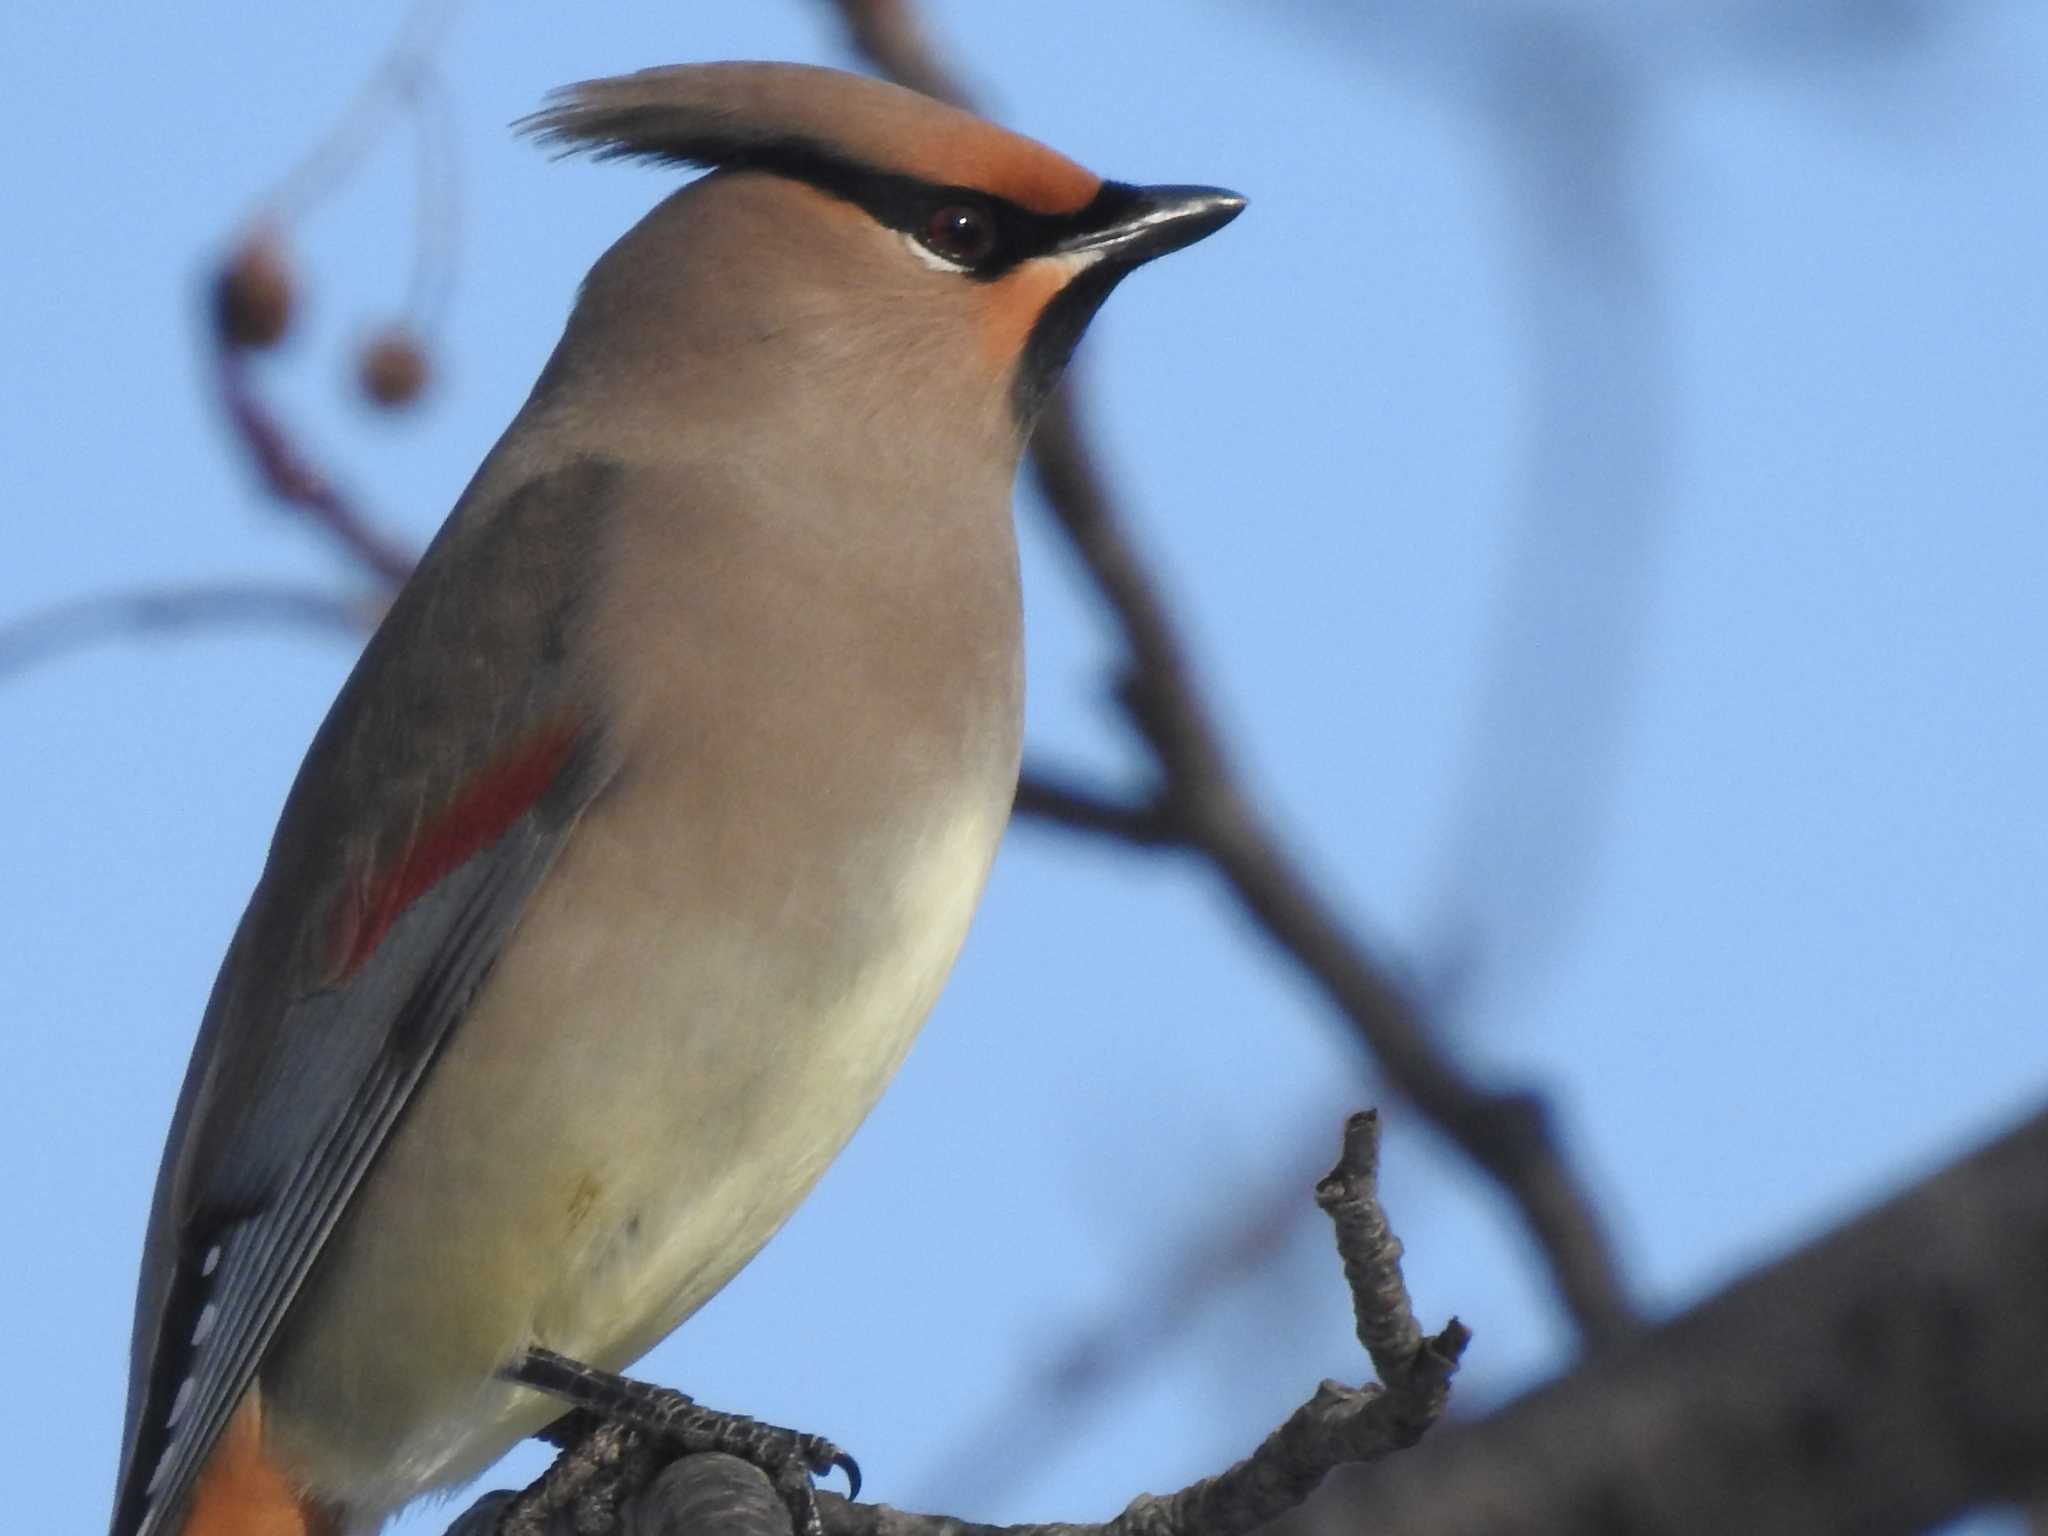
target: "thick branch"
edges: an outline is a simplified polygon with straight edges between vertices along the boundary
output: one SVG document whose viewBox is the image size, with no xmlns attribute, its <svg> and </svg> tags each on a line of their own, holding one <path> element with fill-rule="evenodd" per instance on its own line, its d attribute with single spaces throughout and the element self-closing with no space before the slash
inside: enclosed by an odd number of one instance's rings
<svg viewBox="0 0 2048 1536">
<path fill-rule="evenodd" d="M 2048 1466 L 2048 1395 L 2040 1380 L 2048 1352 L 2048 1111 L 1989 1146 L 1792 1256 L 1756 1273 L 1615 1353 L 1475 1424 L 1444 1428 L 1413 1454 L 1337 1483 L 1280 1529 L 1284 1536 L 1352 1536 L 1363 1528 L 1412 1536 L 1568 1536 L 1624 1531 L 1633 1536 L 1823 1536 L 1900 1536 L 1929 1530 L 1977 1506 L 2027 1498 Z"/>
<path fill-rule="evenodd" d="M 621 1536 L 787 1536 L 791 1527 L 787 1509 L 766 1474 L 733 1456 L 716 1454 L 686 1458 L 669 1466 L 630 1510 Z"/>
</svg>

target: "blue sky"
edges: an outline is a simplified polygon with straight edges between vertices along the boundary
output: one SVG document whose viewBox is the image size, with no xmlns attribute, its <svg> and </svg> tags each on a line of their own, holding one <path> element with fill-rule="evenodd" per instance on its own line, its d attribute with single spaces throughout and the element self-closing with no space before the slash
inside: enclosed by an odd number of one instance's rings
<svg viewBox="0 0 2048 1536">
<path fill-rule="evenodd" d="M 1113 176 L 1237 186 L 1253 205 L 1226 233 L 1128 283 L 1081 352 L 1107 458 L 1271 815 L 1367 932 L 1426 974 L 1464 977 L 1456 1047 L 1484 1073 L 1550 1090 L 1647 1305 L 1674 1308 L 2038 1107 L 2048 1083 L 2048 687 L 2048 298 L 2048 14 L 2029 4 L 1741 4 L 1418 7 L 1203 3 L 997 7 L 931 4 L 940 35 L 1006 118 Z M 646 1367 L 713 1402 L 831 1433 L 859 1454 L 876 1497 L 991 1519 L 1098 1516 L 1241 1455 L 1322 1377 L 1361 1370 L 1310 1186 L 1348 1108 L 1385 1098 L 1332 1016 L 1259 944 L 1200 869 L 1027 826 L 1012 834 L 962 965 L 896 1088 L 780 1239 Z M 272 628 L 103 645 L 0 679 L 0 781 L 18 812 L 0 836 L 0 1024 L 14 1050 L 0 1096 L 1 1214 L 19 1257 L 0 1268 L 0 1309 L 20 1321 L 0 1438 L 38 1448 L 23 1528 L 97 1530 L 118 1439 L 134 1263 L 162 1134 L 202 1002 L 297 760 L 353 654 L 329 635 Z M 395 0 L 322 8 L 17 1 L 0 16 L 18 150 L 3 163 L 7 367 L 0 372 L 0 620 L 102 588 L 236 576 L 348 585 L 320 538 L 264 505 L 228 445 L 200 368 L 203 275 L 246 212 L 346 103 L 404 14 Z M 588 263 L 671 183 L 660 171 L 548 162 L 504 129 L 559 82 L 695 57 L 842 58 L 821 5 L 471 7 L 440 52 L 460 158 L 460 269 L 422 410 L 375 417 L 348 390 L 350 347 L 402 300 L 410 245 L 410 158 L 396 136 L 293 230 L 306 322 L 264 376 L 308 441 L 394 530 L 423 541 L 526 392 Z M 1455 1311 L 1476 1329 L 1464 1400 L 1494 1401 L 1563 1361 L 1568 1339 L 1500 1201 L 1393 1104 L 1388 1194 L 1427 1321 Z M 1102 688 L 1110 637 L 1024 497 L 1033 751 L 1112 779 L 1137 765 Z"/>
</svg>

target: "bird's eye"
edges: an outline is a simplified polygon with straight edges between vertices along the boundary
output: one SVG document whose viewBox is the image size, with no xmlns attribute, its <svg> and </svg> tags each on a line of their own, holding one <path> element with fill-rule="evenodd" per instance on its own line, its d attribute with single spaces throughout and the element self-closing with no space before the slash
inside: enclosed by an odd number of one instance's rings
<svg viewBox="0 0 2048 1536">
<path fill-rule="evenodd" d="M 972 204 L 960 203 L 942 206 L 931 213 L 925 221 L 918 239 L 926 248 L 947 262 L 964 267 L 977 266 L 992 254 L 997 238 L 995 220 L 987 208 Z"/>
</svg>

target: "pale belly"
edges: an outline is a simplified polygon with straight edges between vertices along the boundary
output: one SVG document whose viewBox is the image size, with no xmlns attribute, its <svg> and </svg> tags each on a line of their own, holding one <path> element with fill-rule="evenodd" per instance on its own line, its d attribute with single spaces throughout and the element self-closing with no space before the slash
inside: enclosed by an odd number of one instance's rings
<svg viewBox="0 0 2048 1536">
<path fill-rule="evenodd" d="M 544 885 L 469 1016 L 461 1022 L 331 1241 L 262 1373 L 269 1441 L 282 1462 L 314 1492 L 348 1490 L 352 1521 L 365 1527 L 422 1492 L 469 1478 L 560 1409 L 492 1374 L 533 1342 L 611 1369 L 631 1363 L 717 1291 L 779 1227 L 864 1117 L 901 1061 L 958 951 L 1000 833 L 1005 797 L 986 794 L 893 841 L 868 880 L 843 881 L 847 909 L 793 887 L 785 925 L 762 913 L 734 922 L 700 881 L 678 881 L 654 863 L 633 815 L 587 818 Z"/>
</svg>

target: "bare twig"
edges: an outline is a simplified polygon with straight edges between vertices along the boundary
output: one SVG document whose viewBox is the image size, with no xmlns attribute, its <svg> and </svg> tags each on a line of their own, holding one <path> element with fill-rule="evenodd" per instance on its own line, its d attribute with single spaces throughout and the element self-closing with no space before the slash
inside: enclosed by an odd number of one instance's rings
<svg viewBox="0 0 2048 1536">
<path fill-rule="evenodd" d="M 2048 1351 L 2048 1111 L 1977 1152 L 1614 1352 L 1472 1424 L 1445 1425 L 1415 1452 L 1340 1483 L 1276 1529 L 1275 1536 L 1350 1536 L 1362 1529 L 1411 1536 L 1575 1536 L 1601 1530 L 1677 1536 L 1814 1536 L 1818 1533 L 1900 1536 L 1942 1528 L 1965 1511 L 2037 1495 L 2048 1459 L 2048 1398 L 2039 1379 Z"/>
<path fill-rule="evenodd" d="M 320 589 L 256 581 L 232 581 L 145 588 L 91 595 L 34 612 L 0 626 L 0 678 L 100 641 L 239 624 L 298 625 L 361 634 L 373 626 L 382 602 L 338 595 Z"/>
<path fill-rule="evenodd" d="M 223 406 L 266 490 L 277 500 L 307 516 L 336 540 L 345 554 L 385 586 L 394 590 L 407 578 L 417 555 L 382 532 L 300 449 L 255 389 L 248 355 L 222 338 L 217 347 L 217 381 Z"/>
<path fill-rule="evenodd" d="M 941 61 L 931 44 L 915 0 L 829 0 L 847 27 L 852 45 L 888 78 L 931 97 L 972 109 L 970 96 L 952 68 Z"/>
<path fill-rule="evenodd" d="M 1288 853 L 1262 817 L 1233 767 L 1160 590 L 1095 466 L 1069 386 L 1049 406 L 1033 441 L 1033 466 L 1048 504 L 1122 631 L 1129 671 L 1120 695 L 1132 725 L 1152 750 L 1163 785 L 1154 804 L 1143 811 L 1116 807 L 1042 783 L 1030 784 L 1021 806 L 1063 824 L 1149 846 L 1180 842 L 1204 854 L 1267 934 L 1308 972 L 1365 1043 L 1397 1089 L 1512 1196 L 1585 1340 L 1598 1346 L 1613 1343 L 1631 1330 L 1632 1313 L 1600 1218 L 1568 1167 L 1543 1105 L 1531 1094 L 1494 1092 L 1480 1086 L 1439 1046 L 1417 1000 L 1336 916 L 1334 904 Z M 855 44 L 882 74 L 945 99 L 964 103 L 966 94 L 934 54 L 910 0 L 832 0 Z"/>
<path fill-rule="evenodd" d="M 1027 764 L 1019 785 L 1014 806 L 1015 814 L 1073 830 L 1097 833 L 1143 848 L 1168 848 L 1184 846 L 1181 828 L 1155 797 L 1146 799 L 1117 798 L 1103 791 L 1080 787 L 1065 775 Z"/>
<path fill-rule="evenodd" d="M 1242 1536 L 1296 1506 L 1336 1467 L 1377 1461 L 1415 1444 L 1440 1417 L 1469 1332 L 1454 1320 L 1435 1336 L 1425 1336 L 1416 1323 L 1399 1269 L 1400 1246 L 1381 1209 L 1377 1190 L 1379 1121 L 1367 1112 L 1348 1120 L 1338 1165 L 1317 1187 L 1317 1202 L 1333 1218 L 1338 1252 L 1359 1322 L 1359 1337 L 1372 1359 L 1380 1382 L 1359 1390 L 1327 1381 L 1247 1458 L 1222 1473 L 1167 1496 L 1142 1495 L 1111 1521 L 996 1527 L 852 1502 L 830 1494 L 817 1497 L 826 1536 Z M 615 1531 L 611 1502 L 619 1493 L 613 1458 L 596 1469 L 574 1461 L 508 1503 L 503 1494 L 489 1494 L 452 1526 L 449 1536 L 514 1536 L 510 1523 L 493 1532 L 492 1512 L 509 1521 L 522 1511 L 546 1510 L 546 1524 L 517 1527 L 517 1536 Z M 726 1527 L 683 1520 L 681 1506 L 704 1495 L 705 1482 L 685 1468 L 717 1457 L 683 1455 L 622 1510 L 623 1531 L 717 1536 Z M 701 1475 L 719 1479 L 718 1518 L 740 1518 L 742 1529 L 788 1536 L 790 1525 L 782 1494 L 764 1477 L 752 1488 L 720 1466 Z M 587 1483 L 603 1506 L 594 1511 L 576 1496 Z"/>
<path fill-rule="evenodd" d="M 408 324 L 419 334 L 436 332 L 447 310 L 459 268 L 458 239 L 461 223 L 459 136 L 447 88 L 430 57 L 423 57 L 399 85 L 399 99 L 415 122 L 415 237 L 411 272 L 403 308 Z"/>
<path fill-rule="evenodd" d="M 2048 1452 L 2048 1395 L 2039 1390 L 2039 1362 L 2048 1356 L 2048 1110 L 1988 1146 L 1674 1319 L 1480 1421 L 1436 1429 L 1418 1449 L 1342 1479 L 1275 1527 L 1276 1536 L 1398 1531 L 1404 1536 L 1581 1536 L 1589 1530 L 1655 1532 L 1662 1536 L 1809 1536 L 1820 1531 L 1902 1536 L 1935 1528 L 1967 1509 L 2037 1499 Z M 1381 1431 L 1403 1406 L 1420 1406 L 1456 1358 L 1458 1329 L 1410 1350 L 1415 1335 L 1371 1190 L 1371 1125 L 1352 1124 L 1339 1170 L 1318 1192 L 1335 1221 L 1367 1348 L 1384 1350 Z M 1105 1526 L 986 1527 L 821 1498 L 829 1536 L 1150 1536 L 1150 1518 L 1187 1512 L 1201 1501 L 1141 1500 Z M 707 1528 L 663 1524 L 626 1529 L 709 1536 Z M 1252 1458 L 1284 1454 L 1285 1429 Z M 1167 1526 L 1179 1536 L 1209 1527 Z"/>
<path fill-rule="evenodd" d="M 1240 1536 L 1296 1506 L 1337 1466 L 1377 1461 L 1416 1443 L 1438 1419 L 1470 1333 L 1454 1319 L 1440 1334 L 1425 1337 L 1415 1319 L 1399 1269 L 1400 1245 L 1388 1224 L 1377 1194 L 1379 1121 L 1371 1112 L 1350 1117 L 1338 1165 L 1317 1187 L 1317 1201 L 1330 1216 L 1359 1326 L 1359 1338 L 1372 1358 L 1380 1384 L 1359 1390 L 1328 1381 L 1245 1461 L 1169 1496 L 1139 1496 L 1116 1518 L 1098 1525 L 1059 1524 L 1010 1528 L 1012 1536 Z M 829 1501 L 825 1509 L 830 1536 L 939 1536 L 926 1517 Z M 945 1532 L 999 1531 L 947 1521 Z"/>
<path fill-rule="evenodd" d="M 416 561 L 413 552 L 387 535 L 310 460 L 258 392 L 250 351 L 223 325 L 211 337 L 220 402 L 235 434 L 269 495 L 329 533 L 350 565 L 370 577 L 377 588 L 367 596 L 266 580 L 216 580 L 181 586 L 153 586 L 88 595 L 0 624 L 0 679 L 99 641 L 243 624 L 299 625 L 358 635 L 370 630 Z"/>
<path fill-rule="evenodd" d="M 452 135 L 435 65 L 436 51 L 462 0 L 414 0 L 395 40 L 327 134 L 265 197 L 218 280 L 227 305 L 218 313 L 212 339 L 217 390 L 226 416 L 268 494 L 328 532 L 346 557 L 392 592 L 407 578 L 417 553 L 383 532 L 303 451 L 256 388 L 250 348 L 271 344 L 290 321 L 290 281 L 278 238 L 284 226 L 353 169 L 393 116 L 402 111 L 413 119 L 417 143 L 417 220 L 406 320 L 385 329 L 363 354 L 365 387 L 372 398 L 391 406 L 415 398 L 426 367 L 421 338 L 437 320 L 453 278 L 457 183 Z M 274 285 L 263 322 L 253 329 L 246 323 L 249 294 L 237 288 L 259 271 Z M 261 257 L 254 271 L 241 265 Z"/>
<path fill-rule="evenodd" d="M 1372 1195 L 1378 1178 L 1379 1130 L 1376 1113 L 1355 1114 L 1347 1123 L 1343 1151 L 1337 1166 L 1316 1187 L 1316 1201 L 1333 1222 L 1344 1272 L 1353 1298 L 1357 1335 L 1382 1380 L 1399 1376 L 1425 1353 L 1400 1268 L 1401 1246 L 1386 1225 L 1384 1213 Z"/>
<path fill-rule="evenodd" d="M 364 79 L 351 103 L 334 119 L 321 139 L 288 169 L 261 202 L 254 225 L 271 228 L 289 221 L 347 177 L 359 164 L 391 122 L 389 109 L 432 87 L 438 49 L 456 17 L 464 0 L 414 0 L 384 55 Z M 425 179 L 436 179 L 447 169 L 444 162 Z"/>
</svg>

